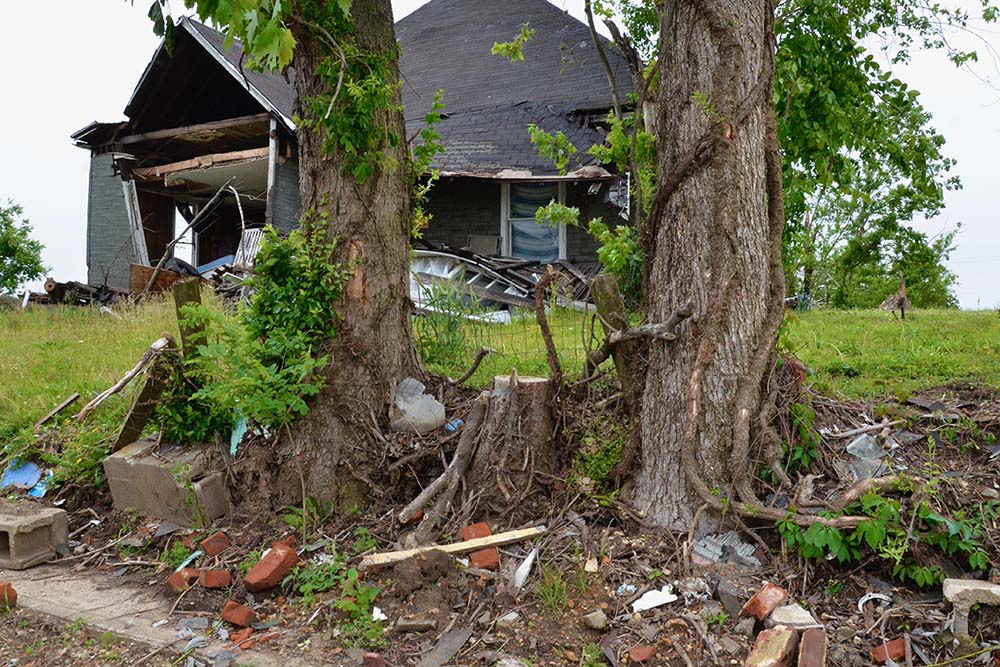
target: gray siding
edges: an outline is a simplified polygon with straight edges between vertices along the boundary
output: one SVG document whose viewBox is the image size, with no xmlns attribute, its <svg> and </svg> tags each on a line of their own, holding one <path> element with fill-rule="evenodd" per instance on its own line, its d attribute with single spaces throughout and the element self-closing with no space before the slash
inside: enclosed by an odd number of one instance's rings
<svg viewBox="0 0 1000 667">
<path fill-rule="evenodd" d="M 436 183 L 428 195 L 427 210 L 433 217 L 423 237 L 434 243 L 444 243 L 457 248 L 466 246 L 469 235 L 500 235 L 501 191 L 499 182 L 486 180 L 454 178 L 447 178 Z"/>
<path fill-rule="evenodd" d="M 273 225 L 283 233 L 289 233 L 298 227 L 301 216 L 301 203 L 299 189 L 299 172 L 297 159 L 293 158 L 283 163 L 279 161 L 276 166 L 276 183 L 272 185 L 271 202 L 272 210 L 268 212 L 269 223 Z"/>
<path fill-rule="evenodd" d="M 111 287 L 125 290 L 129 289 L 129 264 L 135 261 L 121 178 L 112 172 L 112 154 L 92 155 L 90 168 L 87 225 L 87 249 L 88 283 L 94 285 L 106 284 Z"/>
</svg>

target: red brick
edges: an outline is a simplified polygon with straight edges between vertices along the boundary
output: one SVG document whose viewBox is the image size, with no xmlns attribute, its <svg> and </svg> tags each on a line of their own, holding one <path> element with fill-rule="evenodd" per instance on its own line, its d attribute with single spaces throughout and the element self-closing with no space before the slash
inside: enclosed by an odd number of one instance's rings
<svg viewBox="0 0 1000 667">
<path fill-rule="evenodd" d="M 231 573 L 227 570 L 203 570 L 199 577 L 199 584 L 205 588 L 217 589 L 226 588 L 231 585 Z"/>
<path fill-rule="evenodd" d="M 193 551 L 196 547 L 196 545 L 202 534 L 198 532 L 194 532 L 184 536 L 182 539 L 182 544 L 189 550 Z"/>
<path fill-rule="evenodd" d="M 386 667 L 386 664 L 381 654 L 369 652 L 364 654 L 363 659 L 363 663 L 364 667 Z"/>
<path fill-rule="evenodd" d="M 222 619 L 227 622 L 243 627 L 251 626 L 257 622 L 257 614 L 251 609 L 234 601 L 230 600 L 224 606 L 222 612 Z M 238 642 L 245 638 L 238 639 L 234 637 L 232 641 Z"/>
<path fill-rule="evenodd" d="M 175 593 L 181 593 L 196 582 L 200 576 L 200 571 L 195 568 L 183 568 L 182 570 L 172 573 L 168 578 L 166 582 L 167 586 Z"/>
<path fill-rule="evenodd" d="M 10 610 L 16 607 L 17 603 L 17 593 L 10 582 L 0 582 L 0 609 Z"/>
<path fill-rule="evenodd" d="M 781 587 L 771 583 L 765 583 L 763 587 L 742 607 L 742 615 L 754 616 L 759 620 L 766 619 L 776 607 L 787 599 L 788 595 L 787 591 Z"/>
<path fill-rule="evenodd" d="M 220 531 L 205 539 L 200 542 L 201 550 L 209 557 L 214 557 L 231 546 L 231 541 L 224 532 Z"/>
<path fill-rule="evenodd" d="M 461 535 L 463 540 L 468 540 L 477 539 L 490 536 L 492 533 L 488 524 L 484 522 L 477 523 L 467 526 L 461 529 Z"/>
<path fill-rule="evenodd" d="M 270 551 L 247 574 L 244 581 L 248 590 L 254 592 L 265 590 L 277 586 L 282 580 L 295 566 L 299 561 L 298 556 L 294 549 L 281 542 L 274 542 Z"/>
<path fill-rule="evenodd" d="M 900 637 L 886 643 L 880 643 L 871 650 L 871 657 L 873 661 L 879 664 L 884 664 L 889 660 L 898 661 L 905 656 L 905 646 L 903 637 Z"/>
<path fill-rule="evenodd" d="M 827 635 L 823 628 L 816 627 L 805 630 L 801 633 L 798 660 L 798 667 L 824 667 L 826 663 L 827 653 Z"/>
<path fill-rule="evenodd" d="M 293 533 L 277 541 L 282 543 L 289 547 L 293 548 L 297 545 L 298 541 L 297 534 Z"/>
<path fill-rule="evenodd" d="M 229 639 L 237 646 L 248 639 L 252 635 L 254 631 L 252 627 L 247 627 L 230 634 Z"/>
<path fill-rule="evenodd" d="M 647 662 L 656 654 L 656 647 L 651 645 L 643 645 L 630 648 L 628 652 L 630 662 L 636 664 Z"/>
<path fill-rule="evenodd" d="M 777 626 L 759 633 L 744 667 L 792 667 L 795 660 L 795 651 L 798 641 L 798 633 L 793 629 L 786 626 Z"/>
<path fill-rule="evenodd" d="M 496 546 L 471 553 L 469 556 L 470 563 L 475 567 L 485 570 L 498 570 L 500 562 L 499 557 L 499 552 Z"/>
</svg>

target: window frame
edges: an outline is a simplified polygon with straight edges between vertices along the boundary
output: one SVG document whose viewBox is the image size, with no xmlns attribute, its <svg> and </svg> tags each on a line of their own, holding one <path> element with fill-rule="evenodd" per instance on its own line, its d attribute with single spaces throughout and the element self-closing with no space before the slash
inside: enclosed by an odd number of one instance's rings
<svg viewBox="0 0 1000 667">
<path fill-rule="evenodd" d="M 503 181 L 501 185 L 501 213 L 500 220 L 501 256 L 512 257 L 512 243 L 511 222 L 533 220 L 529 218 L 512 218 L 510 214 L 511 208 L 510 204 L 511 190 L 511 184 L 534 183 L 549 183 L 553 181 Z M 559 223 L 558 255 L 560 260 L 568 259 L 567 229 L 565 223 Z M 561 180 L 557 182 L 558 190 L 558 203 L 565 206 L 567 194 L 566 182 Z"/>
</svg>

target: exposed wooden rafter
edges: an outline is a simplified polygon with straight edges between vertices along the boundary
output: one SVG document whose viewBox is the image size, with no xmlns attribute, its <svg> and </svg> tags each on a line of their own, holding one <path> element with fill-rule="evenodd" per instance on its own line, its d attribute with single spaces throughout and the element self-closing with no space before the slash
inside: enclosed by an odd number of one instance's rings
<svg viewBox="0 0 1000 667">
<path fill-rule="evenodd" d="M 146 180 L 157 179 L 169 174 L 192 169 L 199 169 L 232 162 L 265 158 L 269 155 L 269 147 L 259 148 L 200 156 L 187 160 L 157 166 L 138 168 L 131 171 L 136 178 Z"/>
<path fill-rule="evenodd" d="M 180 127 L 154 131 L 122 137 L 117 141 L 123 146 L 147 141 L 183 137 L 189 135 L 195 135 L 208 132 L 214 132 L 232 128 L 267 123 L 271 117 L 269 113 L 262 113 L 253 115 Z"/>
</svg>

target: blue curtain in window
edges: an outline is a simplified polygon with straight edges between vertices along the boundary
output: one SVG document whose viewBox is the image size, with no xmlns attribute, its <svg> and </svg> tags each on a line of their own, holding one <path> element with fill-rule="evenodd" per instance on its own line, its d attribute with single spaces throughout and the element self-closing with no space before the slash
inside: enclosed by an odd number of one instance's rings
<svg viewBox="0 0 1000 667">
<path fill-rule="evenodd" d="M 539 184 L 510 184 L 511 256 L 523 259 L 544 262 L 551 262 L 559 259 L 559 228 L 536 223 L 534 217 L 537 210 L 553 201 L 558 201 L 558 183 L 541 183 Z"/>
</svg>

